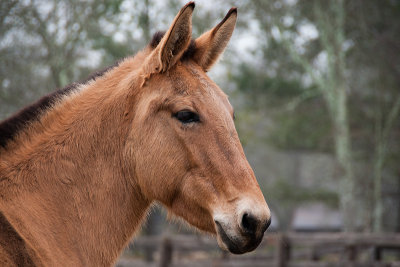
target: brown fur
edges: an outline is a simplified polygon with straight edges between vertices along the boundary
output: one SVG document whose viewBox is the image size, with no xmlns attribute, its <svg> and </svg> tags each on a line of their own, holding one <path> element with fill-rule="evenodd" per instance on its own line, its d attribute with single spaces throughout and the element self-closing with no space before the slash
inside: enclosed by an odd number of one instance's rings
<svg viewBox="0 0 400 267">
<path fill-rule="evenodd" d="M 212 233 L 218 232 L 213 217 L 216 210 L 237 217 L 239 200 L 245 197 L 261 208 L 260 223 L 269 219 L 269 211 L 253 173 L 245 157 L 232 120 L 233 110 L 226 96 L 205 74 L 203 65 L 194 58 L 182 61 L 181 57 L 191 44 L 191 19 L 194 3 L 188 3 L 176 17 L 170 28 L 155 47 L 149 46 L 134 57 L 126 59 L 118 65 L 85 84 L 81 84 L 67 95 L 57 99 L 52 105 L 14 135 L 0 151 L 0 264 L 6 266 L 34 265 L 39 266 L 109 266 L 113 264 L 120 252 L 134 234 L 153 201 L 159 201 L 175 214 L 199 229 Z M 183 124 L 173 116 L 180 110 L 191 110 L 198 113 L 201 119 L 199 123 Z M 225 40 L 220 43 L 214 40 L 210 45 L 213 50 L 217 45 L 226 46 Z M 231 26 L 237 17 L 224 19 Z M 243 235 L 239 242 L 248 242 L 248 237 Z M 219 54 L 208 53 L 208 57 L 218 57 Z M 257 228 L 258 238 L 261 230 Z M 213 63 L 217 58 L 209 59 Z"/>
</svg>

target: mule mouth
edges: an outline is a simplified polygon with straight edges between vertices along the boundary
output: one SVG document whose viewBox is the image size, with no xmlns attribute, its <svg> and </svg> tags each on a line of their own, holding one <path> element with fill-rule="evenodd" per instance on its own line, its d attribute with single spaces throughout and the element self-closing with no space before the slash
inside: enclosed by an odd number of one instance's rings
<svg viewBox="0 0 400 267">
<path fill-rule="evenodd" d="M 253 251 L 255 249 L 256 249 L 261 242 L 263 238 L 263 234 L 260 234 L 262 235 L 257 237 L 254 235 L 246 235 L 239 238 L 228 235 L 223 226 L 217 221 L 215 221 L 215 223 L 217 227 L 217 234 L 221 242 L 223 243 L 224 247 L 221 248 L 225 248 L 230 252 L 234 254 L 242 254 Z"/>
</svg>

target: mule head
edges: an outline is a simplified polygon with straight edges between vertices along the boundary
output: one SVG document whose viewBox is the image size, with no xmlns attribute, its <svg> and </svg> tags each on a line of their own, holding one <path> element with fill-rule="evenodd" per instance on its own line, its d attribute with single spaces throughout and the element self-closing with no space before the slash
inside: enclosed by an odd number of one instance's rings
<svg viewBox="0 0 400 267">
<path fill-rule="evenodd" d="M 236 22 L 237 12 L 235 8 L 231 9 L 221 23 L 195 40 L 191 40 L 191 17 L 195 4 L 191 2 L 184 6 L 175 18 L 169 29 L 163 36 L 159 35 L 149 46 L 139 74 L 142 79 L 140 83 L 140 96 L 135 108 L 129 145 L 134 159 L 134 172 L 143 195 L 151 201 L 156 200 L 162 203 L 172 212 L 199 229 L 216 234 L 220 246 L 234 253 L 244 253 L 255 249 L 261 241 L 264 233 L 270 223 L 270 212 L 253 172 L 245 156 L 236 131 L 233 118 L 233 109 L 223 91 L 208 77 L 206 73 L 222 53 L 231 37 Z"/>
</svg>

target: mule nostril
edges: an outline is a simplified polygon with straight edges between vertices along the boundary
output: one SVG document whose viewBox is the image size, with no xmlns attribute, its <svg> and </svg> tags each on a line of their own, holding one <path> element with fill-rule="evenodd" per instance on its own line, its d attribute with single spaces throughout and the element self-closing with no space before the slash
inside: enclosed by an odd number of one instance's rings
<svg viewBox="0 0 400 267">
<path fill-rule="evenodd" d="M 247 213 L 244 213 L 243 217 L 242 218 L 242 223 L 241 225 L 243 229 L 244 230 L 248 233 L 253 234 L 257 231 L 258 222 L 257 219 L 256 219 Z"/>
</svg>

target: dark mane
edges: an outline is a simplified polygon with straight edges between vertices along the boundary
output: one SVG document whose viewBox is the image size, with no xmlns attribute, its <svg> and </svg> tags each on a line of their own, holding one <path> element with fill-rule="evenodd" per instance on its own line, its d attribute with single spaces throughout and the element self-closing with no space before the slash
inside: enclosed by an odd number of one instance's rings
<svg viewBox="0 0 400 267">
<path fill-rule="evenodd" d="M 22 109 L 17 113 L 1 122 L 0 123 L 0 147 L 5 148 L 8 142 L 12 140 L 18 133 L 28 125 L 33 122 L 39 119 L 41 115 L 53 105 L 56 101 L 64 96 L 69 94 L 73 91 L 79 86 L 95 80 L 111 69 L 119 65 L 119 62 L 116 62 L 115 64 L 100 71 L 98 71 L 92 74 L 85 80 L 81 82 L 77 83 L 73 83 L 63 88 L 49 94 L 43 97 L 34 103 Z"/>
<path fill-rule="evenodd" d="M 195 41 L 196 40 L 192 39 L 188 47 L 184 53 L 181 58 L 181 60 L 187 60 L 191 58 L 196 50 L 196 46 Z M 154 34 L 152 39 L 150 43 L 150 47 L 154 49 L 155 48 L 156 48 L 165 34 L 165 31 L 159 31 Z"/>
</svg>

